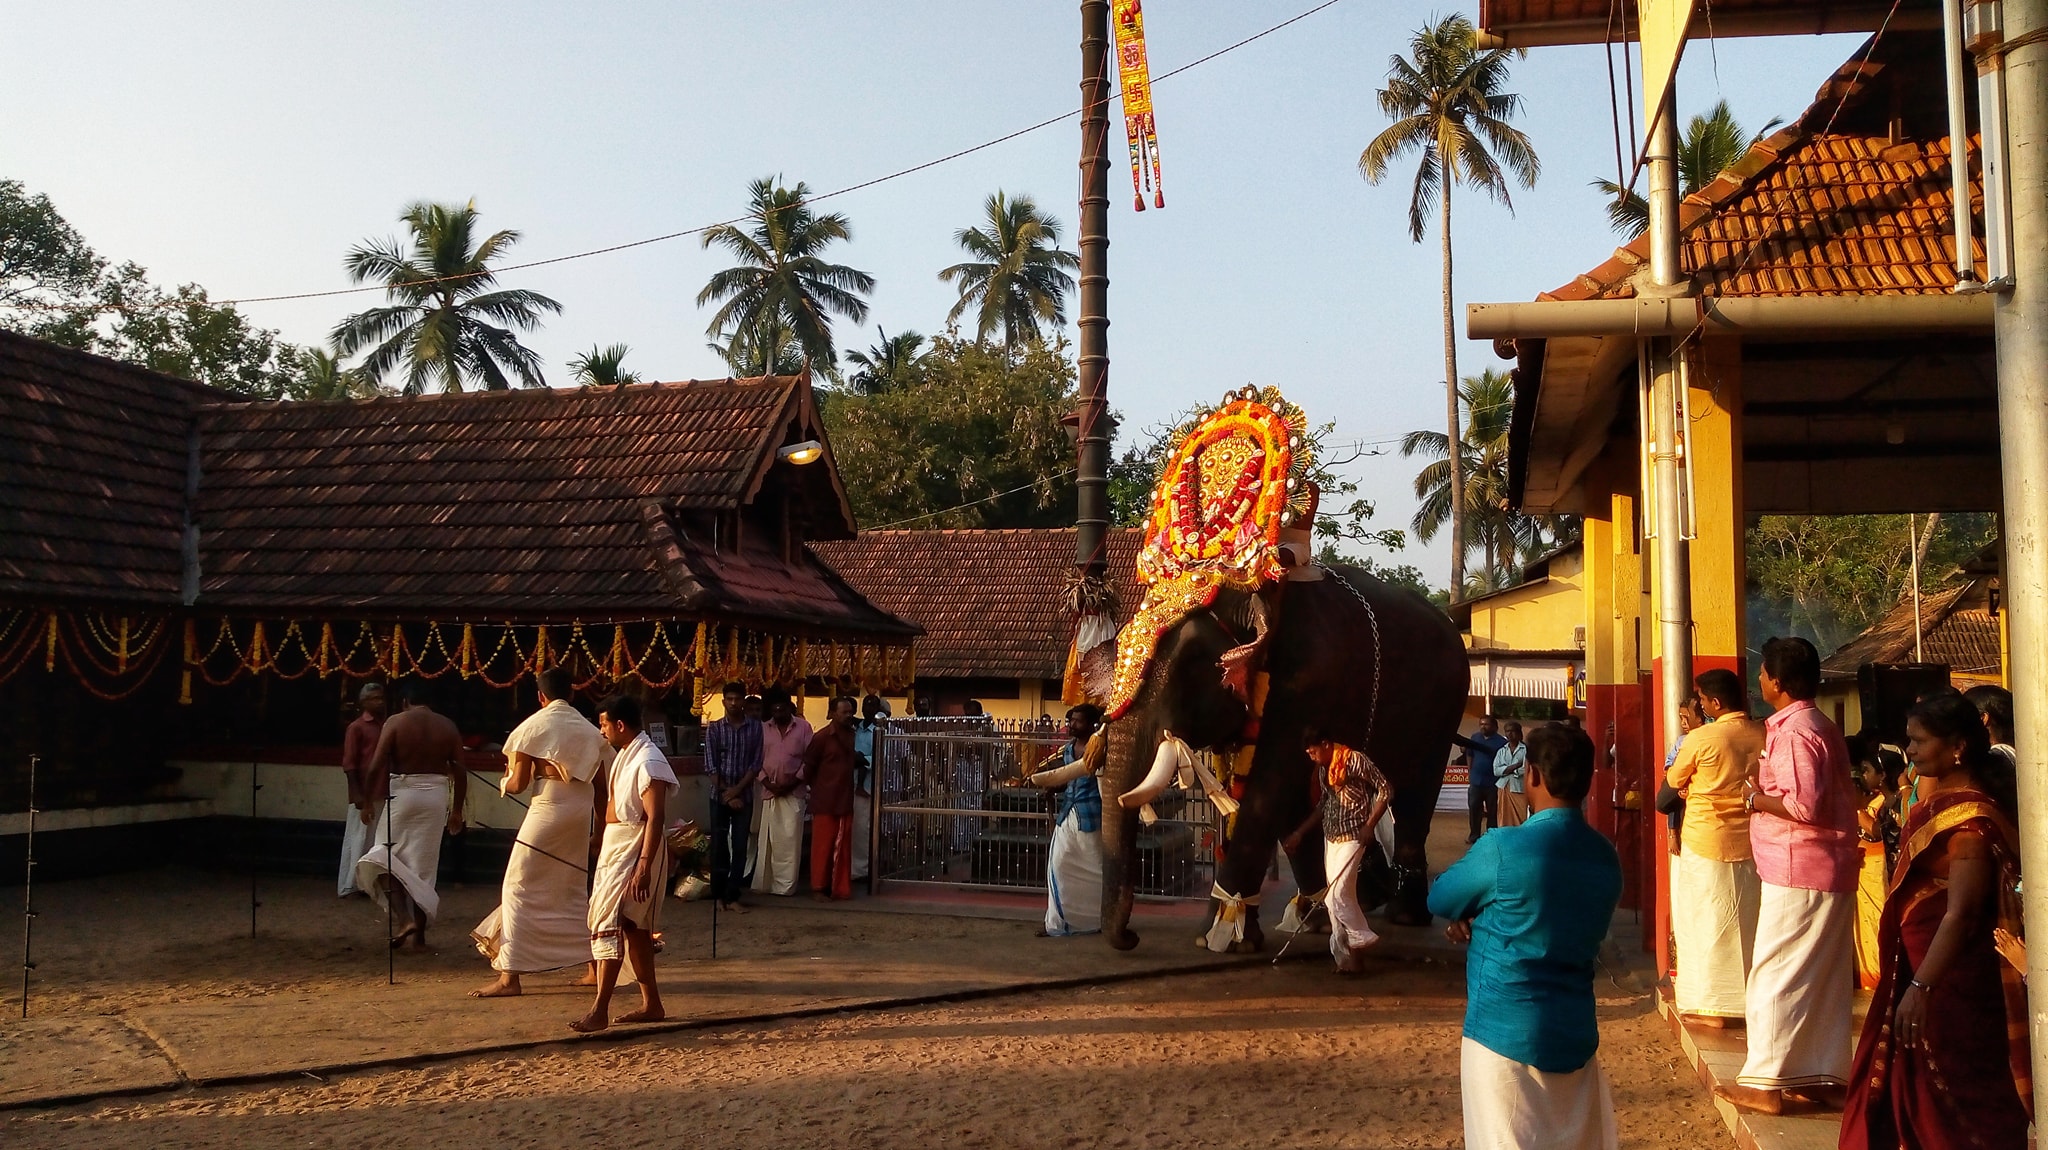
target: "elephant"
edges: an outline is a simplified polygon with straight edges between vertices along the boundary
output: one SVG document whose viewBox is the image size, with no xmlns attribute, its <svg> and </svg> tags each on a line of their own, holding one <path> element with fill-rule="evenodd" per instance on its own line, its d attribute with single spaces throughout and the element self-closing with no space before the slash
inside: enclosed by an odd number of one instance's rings
<svg viewBox="0 0 2048 1150">
<path fill-rule="evenodd" d="M 1311 809 L 1306 729 L 1369 754 L 1394 790 L 1396 891 L 1389 915 L 1397 924 L 1428 924 L 1425 843 L 1452 743 L 1469 695 L 1469 665 L 1458 630 L 1444 612 L 1411 590 L 1393 587 L 1355 566 L 1335 565 L 1314 581 L 1287 581 L 1266 639 L 1265 666 L 1270 682 L 1237 818 L 1217 868 L 1217 886 L 1238 895 L 1257 894 L 1280 840 L 1305 821 Z M 1109 731 L 1107 764 L 1101 776 L 1104 872 L 1102 930 L 1111 947 L 1128 951 L 1139 941 L 1129 925 L 1137 873 L 1138 810 L 1124 810 L 1118 797 L 1138 787 L 1167 729 L 1195 750 L 1221 750 L 1241 741 L 1249 706 L 1224 683 L 1220 657 L 1249 640 L 1257 607 L 1250 592 L 1224 589 L 1209 607 L 1195 610 L 1163 633 L 1137 695 Z M 1325 884 L 1320 837 L 1313 837 L 1289 858 L 1301 889 L 1314 891 Z M 1250 906 L 1240 949 L 1257 950 L 1263 942 L 1255 906 Z M 1211 897 L 1211 923 L 1221 905 Z"/>
</svg>

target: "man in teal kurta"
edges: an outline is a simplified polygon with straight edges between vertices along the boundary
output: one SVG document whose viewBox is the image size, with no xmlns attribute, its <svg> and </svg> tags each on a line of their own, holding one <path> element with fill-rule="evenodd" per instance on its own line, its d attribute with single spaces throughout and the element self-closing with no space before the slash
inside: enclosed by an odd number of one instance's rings
<svg viewBox="0 0 2048 1150">
<path fill-rule="evenodd" d="M 1614 1148 L 1616 1141 L 1610 1091 L 1600 1063 L 1593 986 L 1599 949 L 1621 894 L 1622 876 L 1614 847 L 1586 823 L 1580 808 L 1592 781 L 1593 748 L 1584 733 L 1560 726 L 1540 728 L 1529 737 L 1525 790 L 1532 812 L 1527 822 L 1488 833 L 1435 882 L 1428 897 L 1431 913 L 1451 919 L 1450 938 L 1471 944 L 1467 963 L 1468 1003 L 1463 1032 L 1461 1071 L 1466 1146 L 1475 1150 L 1565 1146 Z"/>
</svg>

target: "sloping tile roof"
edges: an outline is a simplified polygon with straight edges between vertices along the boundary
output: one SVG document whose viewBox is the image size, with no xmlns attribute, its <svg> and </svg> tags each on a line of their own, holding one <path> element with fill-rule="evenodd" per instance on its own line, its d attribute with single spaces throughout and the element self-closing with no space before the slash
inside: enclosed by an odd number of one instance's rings
<svg viewBox="0 0 2048 1150">
<path fill-rule="evenodd" d="M 1703 295 L 1736 297 L 1818 295 L 1947 293 L 1955 284 L 1948 142 L 1943 128 L 1930 122 L 1895 140 L 1888 105 L 1893 92 L 1903 93 L 1917 118 L 1942 115 L 1940 35 L 1894 31 L 1883 37 L 1867 62 L 1861 49 L 1833 75 L 1797 122 L 1752 145 L 1742 160 L 1681 202 L 1681 263 Z M 1635 295 L 1632 277 L 1648 266 L 1647 234 L 1618 249 L 1610 259 L 1538 300 L 1625 298 Z M 1981 187 L 1972 168 L 1972 206 L 1980 210 Z M 1932 105 L 1922 98 L 1932 83 Z M 1973 247 L 1982 260 L 1981 238 Z"/>
<path fill-rule="evenodd" d="M 198 610 L 339 617 L 613 619 L 694 617 L 800 627 L 845 638 L 908 637 L 916 628 L 873 606 L 807 553 L 785 563 L 770 532 L 742 530 L 740 550 L 690 538 L 684 525 L 790 491 L 802 499 L 807 532 L 843 538 L 853 527 L 831 457 L 770 481 L 779 446 L 821 434 L 807 379 L 792 377 L 312 403 L 245 403 L 183 381 L 0 332 L 0 595 L 46 601 L 122 601 L 174 606 L 182 602 L 187 478 L 197 478 Z"/>
<path fill-rule="evenodd" d="M 0 331 L 0 595 L 167 605 L 179 603 L 183 571 L 182 540 L 192 412 L 196 402 L 223 394 L 190 382 Z"/>
<path fill-rule="evenodd" d="M 1999 623 L 1989 610 L 1988 582 L 1973 578 L 1961 584 L 1921 595 L 1921 650 L 1925 662 L 1947 664 L 1955 675 L 1997 676 L 2001 665 Z M 1914 607 L 1910 595 L 1895 606 L 1885 618 L 1845 644 L 1823 662 L 1823 675 L 1830 679 L 1854 677 L 1862 664 L 1914 662 Z"/>
<path fill-rule="evenodd" d="M 915 642 L 919 677 L 1053 679 L 1063 675 L 1073 624 L 1061 604 L 1064 582 L 1073 565 L 1075 529 L 1057 529 L 887 531 L 867 532 L 852 540 L 811 544 L 813 550 L 875 604 L 924 628 L 925 634 Z M 1133 577 L 1142 533 L 1136 529 L 1117 529 L 1108 534 L 1108 570 L 1119 596 L 1121 614 L 1127 617 L 1142 597 Z"/>
</svg>

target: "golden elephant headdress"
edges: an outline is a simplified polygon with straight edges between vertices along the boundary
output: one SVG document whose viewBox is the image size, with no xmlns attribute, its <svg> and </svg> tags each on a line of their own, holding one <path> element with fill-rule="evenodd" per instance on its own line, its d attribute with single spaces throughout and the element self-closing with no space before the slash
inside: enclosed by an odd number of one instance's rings
<svg viewBox="0 0 2048 1150">
<path fill-rule="evenodd" d="M 1175 431 L 1169 443 L 1169 457 L 1155 487 L 1135 576 L 1145 589 L 1141 606 L 1119 633 L 1106 714 L 1119 719 L 1135 699 L 1154 656 L 1159 638 L 1193 611 L 1210 605 L 1224 586 L 1253 592 L 1285 577 L 1279 548 L 1282 530 L 1313 514 L 1309 475 L 1314 465 L 1314 442 L 1308 437 L 1306 416 L 1276 389 L 1247 387 L 1227 395 L 1216 408 L 1201 411 Z"/>
</svg>

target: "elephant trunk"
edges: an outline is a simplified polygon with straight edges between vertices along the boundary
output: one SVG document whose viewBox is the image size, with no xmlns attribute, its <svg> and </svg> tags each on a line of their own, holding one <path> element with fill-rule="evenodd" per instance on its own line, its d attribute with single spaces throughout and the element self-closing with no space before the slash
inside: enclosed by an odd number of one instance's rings
<svg viewBox="0 0 2048 1150">
<path fill-rule="evenodd" d="M 1136 719 L 1113 723 L 1108 730 L 1107 762 L 1100 782 L 1103 804 L 1101 839 L 1103 859 L 1101 932 L 1114 949 L 1129 950 L 1137 946 L 1138 936 L 1129 929 L 1138 873 L 1137 850 L 1139 819 L 1136 810 L 1126 810 L 1119 799 L 1135 785 L 1139 767 Z"/>
</svg>

